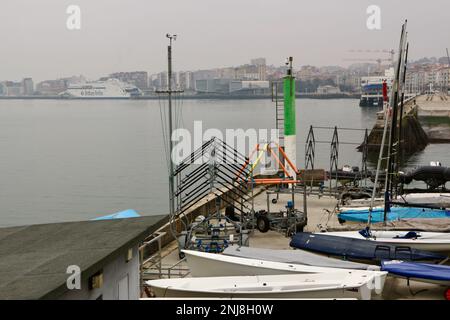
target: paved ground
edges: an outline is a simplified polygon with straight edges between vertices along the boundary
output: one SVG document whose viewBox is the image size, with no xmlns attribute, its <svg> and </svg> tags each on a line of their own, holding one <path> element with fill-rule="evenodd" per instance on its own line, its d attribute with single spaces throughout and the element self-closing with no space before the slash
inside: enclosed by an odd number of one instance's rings
<svg viewBox="0 0 450 320">
<path fill-rule="evenodd" d="M 450 101 L 449 96 L 445 95 L 439 95 L 424 95 L 417 97 L 416 102 L 419 107 L 418 114 L 420 118 L 420 116 L 441 117 L 450 117 Z"/>
<path fill-rule="evenodd" d="M 418 110 L 418 116 L 423 128 L 427 134 L 429 139 L 431 142 L 442 143 L 450 141 L 450 97 L 446 95 L 423 95 L 417 98 Z"/>
</svg>

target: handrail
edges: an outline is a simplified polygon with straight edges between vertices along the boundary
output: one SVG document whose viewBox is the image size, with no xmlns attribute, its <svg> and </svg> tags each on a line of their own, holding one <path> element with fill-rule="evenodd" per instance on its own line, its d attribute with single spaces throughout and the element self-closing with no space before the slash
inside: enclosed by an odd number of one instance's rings
<svg viewBox="0 0 450 320">
<path fill-rule="evenodd" d="M 171 276 L 171 271 L 176 267 L 181 264 L 181 263 L 186 261 L 186 260 L 185 256 L 184 258 L 180 260 L 171 266 L 167 268 L 168 272 L 168 277 L 170 280 Z M 182 276 L 181 271 L 183 269 L 179 268 L 178 271 L 179 271 L 179 275 L 180 277 L 185 277 L 188 273 L 189 275 L 189 272 L 187 273 L 183 276 Z"/>
<path fill-rule="evenodd" d="M 140 265 L 140 279 L 141 297 L 144 289 L 144 281 L 143 277 L 144 271 L 144 265 L 152 261 L 157 258 L 155 263 L 158 267 L 159 277 L 161 277 L 162 271 L 162 257 L 161 253 L 162 247 L 162 238 L 168 233 L 164 232 L 158 231 L 148 237 L 148 238 L 152 237 L 153 238 L 145 242 L 138 248 Z M 152 255 L 144 261 L 144 249 L 150 245 L 156 243 L 157 243 L 158 249 L 156 253 Z"/>
</svg>

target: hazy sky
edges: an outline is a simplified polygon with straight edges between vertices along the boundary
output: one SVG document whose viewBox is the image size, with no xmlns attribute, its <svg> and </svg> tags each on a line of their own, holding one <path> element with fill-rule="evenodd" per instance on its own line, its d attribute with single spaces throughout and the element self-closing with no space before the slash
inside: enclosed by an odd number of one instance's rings
<svg viewBox="0 0 450 320">
<path fill-rule="evenodd" d="M 409 19 L 410 58 L 445 55 L 445 48 L 450 45 L 450 0 L 409 1 L 399 0 L 232 0 L 0 0 L 0 80 L 10 79 L 19 80 L 27 75 L 39 80 L 82 74 L 92 79 L 117 71 L 145 70 L 153 74 L 166 69 L 166 32 L 179 34 L 174 49 L 177 70 L 190 70 L 243 64 L 255 57 L 266 57 L 268 64 L 280 65 L 288 55 L 294 56 L 295 65 L 345 65 L 344 58 L 355 57 L 355 53 L 348 53 L 350 49 L 397 49 L 402 20 Z M 366 28 L 366 10 L 369 5 L 381 6 L 381 31 L 371 31 Z M 81 9 L 81 30 L 69 31 L 66 26 L 68 5 L 79 5 Z M 362 58 L 371 57 L 365 53 Z"/>
</svg>

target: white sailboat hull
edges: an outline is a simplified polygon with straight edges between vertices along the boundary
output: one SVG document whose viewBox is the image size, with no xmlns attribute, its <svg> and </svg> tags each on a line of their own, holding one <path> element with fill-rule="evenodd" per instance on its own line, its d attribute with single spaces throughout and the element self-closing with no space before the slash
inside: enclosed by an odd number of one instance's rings
<svg viewBox="0 0 450 320">
<path fill-rule="evenodd" d="M 450 203 L 450 194 L 446 193 L 411 193 L 413 194 L 408 194 L 403 196 L 399 199 L 397 199 L 401 202 L 405 201 L 405 202 L 413 204 L 423 204 L 440 206 L 444 207 L 448 207 Z"/>
<path fill-rule="evenodd" d="M 260 260 L 235 257 L 187 250 L 183 250 L 189 268 L 193 277 L 243 276 L 266 275 L 295 274 L 308 274 L 329 272 L 333 272 L 346 269 L 341 269 L 293 264 Z"/>
<path fill-rule="evenodd" d="M 413 193 L 409 194 L 403 195 L 395 199 L 396 202 L 427 205 L 441 207 L 450 207 L 450 193 Z M 357 200 L 353 200 L 347 205 L 340 207 L 340 211 L 350 210 L 361 210 L 366 211 L 370 209 L 371 199 L 359 199 Z M 384 204 L 384 198 L 375 198 L 374 203 L 375 207 L 379 208 L 383 208 Z"/>
<path fill-rule="evenodd" d="M 229 277 L 166 279 L 147 281 L 154 294 L 158 297 L 218 298 L 236 298 L 287 299 L 333 299 L 352 298 L 368 300 L 372 298 L 372 291 L 377 290 L 382 293 L 387 272 L 377 272 L 369 276 L 364 276 L 360 273 L 354 274 L 353 271 L 333 273 L 302 275 L 247 276 L 235 277 Z"/>
</svg>

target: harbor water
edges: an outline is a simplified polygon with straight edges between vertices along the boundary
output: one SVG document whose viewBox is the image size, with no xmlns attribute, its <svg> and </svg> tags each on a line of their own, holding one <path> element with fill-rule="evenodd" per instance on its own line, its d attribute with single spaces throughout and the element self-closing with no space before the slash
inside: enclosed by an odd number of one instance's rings
<svg viewBox="0 0 450 320">
<path fill-rule="evenodd" d="M 8 226 L 67 221 L 85 220 L 127 209 L 133 209 L 144 215 L 166 214 L 168 210 L 168 185 L 167 170 L 161 130 L 160 103 L 155 100 L 0 100 L 0 226 Z M 330 145 L 334 127 L 357 129 L 372 128 L 376 118 L 377 108 L 360 108 L 357 100 L 348 99 L 326 100 L 298 99 L 297 104 L 297 157 L 300 168 L 304 166 L 304 144 L 310 125 L 327 128 L 315 128 L 316 148 L 315 168 L 330 169 Z M 192 131 L 194 121 L 202 121 L 202 129 L 216 128 L 224 132 L 228 129 L 271 129 L 275 127 L 275 109 L 271 100 L 184 100 L 179 125 Z M 361 166 L 361 154 L 356 151 L 356 146 L 363 141 L 364 130 L 339 130 L 339 165 Z M 409 157 L 407 167 L 423 165 L 435 160 L 439 161 L 445 166 L 450 166 L 450 145 L 428 145 L 425 150 Z"/>
</svg>

